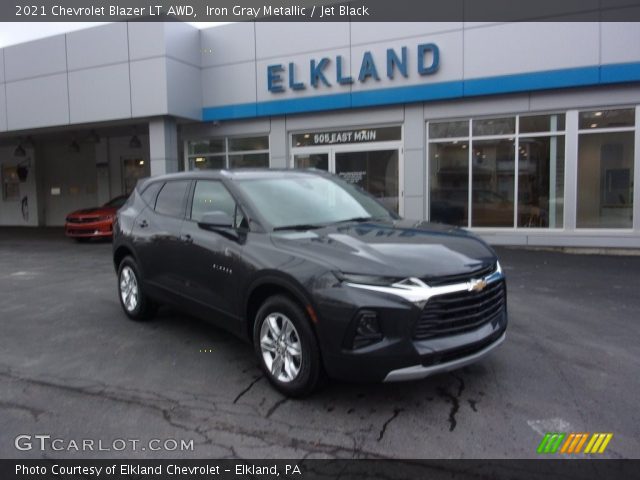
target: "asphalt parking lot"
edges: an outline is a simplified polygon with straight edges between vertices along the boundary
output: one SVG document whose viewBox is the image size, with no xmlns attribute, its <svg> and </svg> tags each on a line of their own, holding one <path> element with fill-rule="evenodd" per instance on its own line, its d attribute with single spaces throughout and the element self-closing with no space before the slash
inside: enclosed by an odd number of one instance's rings
<svg viewBox="0 0 640 480">
<path fill-rule="evenodd" d="M 127 320 L 118 303 L 110 243 L 77 244 L 62 237 L 61 230 L 0 230 L 0 458 L 232 457 L 251 458 L 379 458 L 537 458 L 536 449 L 545 432 L 612 432 L 614 436 L 602 458 L 640 458 L 640 381 L 640 328 L 640 257 L 575 255 L 504 248 L 498 250 L 507 275 L 510 323 L 506 342 L 484 361 L 455 372 L 411 383 L 383 385 L 331 383 L 306 400 L 288 400 L 273 390 L 260 374 L 249 345 L 209 325 L 164 308 L 154 322 L 136 323 Z M 56 451 L 16 450 L 13 439 L 20 434 L 43 434 L 66 440 L 96 439 L 111 447 L 114 439 L 140 439 L 139 447 L 152 439 L 193 440 L 193 451 L 131 451 Z"/>
</svg>

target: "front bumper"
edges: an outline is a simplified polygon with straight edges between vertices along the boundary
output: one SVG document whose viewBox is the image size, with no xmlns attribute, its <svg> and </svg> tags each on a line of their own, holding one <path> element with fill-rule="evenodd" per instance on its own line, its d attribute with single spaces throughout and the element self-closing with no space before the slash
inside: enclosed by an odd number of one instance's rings
<svg viewBox="0 0 640 480">
<path fill-rule="evenodd" d="M 79 223 L 65 222 L 65 232 L 66 236 L 74 238 L 98 238 L 111 237 L 113 233 L 112 228 L 113 222 L 101 221 L 100 222 L 84 223 Z"/>
<path fill-rule="evenodd" d="M 427 338 L 417 338 L 416 327 L 420 321 L 423 309 L 430 302 L 410 301 L 389 293 L 352 287 L 344 284 L 318 292 L 318 321 L 316 329 L 322 352 L 325 369 L 330 377 L 349 381 L 386 382 L 420 379 L 434 374 L 460 368 L 483 358 L 503 342 L 508 321 L 506 306 L 506 285 L 503 274 L 491 277 L 490 282 L 501 281 L 504 285 L 504 305 L 480 325 L 453 334 L 439 335 Z M 354 322 L 361 310 L 377 312 L 383 336 L 382 341 L 360 348 L 354 348 L 349 339 L 354 329 Z"/>
<path fill-rule="evenodd" d="M 432 375 L 458 369 L 481 360 L 504 341 L 506 337 L 506 333 L 502 333 L 496 340 L 489 344 L 481 350 L 475 353 L 448 362 L 430 366 L 418 365 L 393 370 L 386 375 L 383 382 L 390 382 L 416 380 L 425 378 Z"/>
</svg>

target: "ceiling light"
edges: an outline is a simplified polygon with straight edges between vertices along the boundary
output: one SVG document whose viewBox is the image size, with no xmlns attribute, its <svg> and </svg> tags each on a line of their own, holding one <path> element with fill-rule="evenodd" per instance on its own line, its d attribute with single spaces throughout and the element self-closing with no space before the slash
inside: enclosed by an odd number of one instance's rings
<svg viewBox="0 0 640 480">
<path fill-rule="evenodd" d="M 593 114 L 597 117 L 599 117 L 603 115 L 603 112 L 599 111 L 597 112 L 596 112 Z"/>
<path fill-rule="evenodd" d="M 144 163 L 144 160 L 140 160 L 138 164 L 141 166 L 144 165 L 145 161 Z"/>
<path fill-rule="evenodd" d="M 26 156 L 26 152 L 21 143 L 19 143 L 14 151 L 14 156 L 17 157 L 24 157 Z"/>
<path fill-rule="evenodd" d="M 590 128 L 595 128 L 599 125 L 596 123 L 594 123 L 590 125 Z"/>
<path fill-rule="evenodd" d="M 141 143 L 137 135 L 135 133 L 131 138 L 129 143 L 129 147 L 132 149 L 137 149 L 141 148 Z"/>
</svg>

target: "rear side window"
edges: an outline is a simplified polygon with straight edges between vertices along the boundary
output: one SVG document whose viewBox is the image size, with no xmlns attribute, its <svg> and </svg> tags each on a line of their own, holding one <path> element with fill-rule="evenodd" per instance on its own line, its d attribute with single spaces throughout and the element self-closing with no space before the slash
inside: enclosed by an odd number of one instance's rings
<svg viewBox="0 0 640 480">
<path fill-rule="evenodd" d="M 159 191 L 163 184 L 162 182 L 155 182 L 147 186 L 141 195 L 143 199 L 148 205 L 153 206 L 155 205 L 156 197 Z"/>
<path fill-rule="evenodd" d="M 189 181 L 168 181 L 161 189 L 156 201 L 155 208 L 155 212 L 165 215 L 175 217 L 182 217 L 184 213 L 186 201 L 186 193 L 189 185 Z"/>
</svg>

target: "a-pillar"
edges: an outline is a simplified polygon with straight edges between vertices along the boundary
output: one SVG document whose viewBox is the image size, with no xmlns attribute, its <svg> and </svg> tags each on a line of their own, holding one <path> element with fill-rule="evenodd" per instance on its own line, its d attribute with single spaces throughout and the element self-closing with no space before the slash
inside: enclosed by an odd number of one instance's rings
<svg viewBox="0 0 640 480">
<path fill-rule="evenodd" d="M 175 172 L 179 171 L 177 126 L 174 118 L 162 117 L 153 119 L 149 121 L 150 170 L 151 176 Z"/>
</svg>

